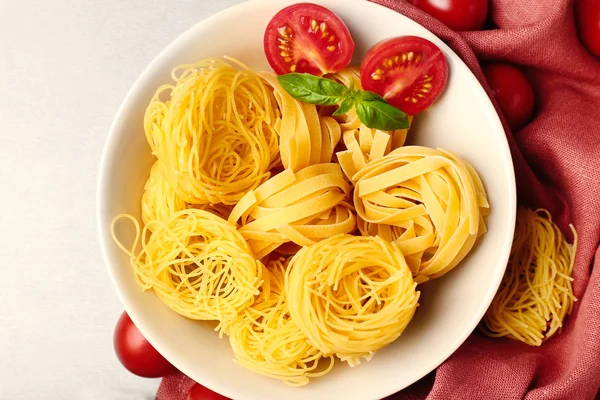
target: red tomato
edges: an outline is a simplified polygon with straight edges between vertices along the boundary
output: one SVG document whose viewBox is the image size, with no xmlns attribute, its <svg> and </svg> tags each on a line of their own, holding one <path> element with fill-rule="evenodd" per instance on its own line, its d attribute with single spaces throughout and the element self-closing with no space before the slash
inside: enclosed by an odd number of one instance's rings
<svg viewBox="0 0 600 400">
<path fill-rule="evenodd" d="M 114 333 L 113 342 L 116 355 L 125 368 L 136 375 L 149 378 L 155 378 L 165 376 L 176 369 L 159 353 L 154 348 L 144 337 L 134 324 L 126 312 L 123 312 L 117 323 Z"/>
<path fill-rule="evenodd" d="M 511 129 L 516 130 L 521 128 L 529 122 L 532 116 L 534 105 L 534 92 L 529 82 L 523 73 L 515 67 L 505 64 L 494 64 L 483 67 L 483 71 L 495 97 Z"/>
<path fill-rule="evenodd" d="M 185 400 L 230 400 L 230 399 L 208 389 L 200 384 L 196 383 L 190 390 L 186 396 Z"/>
<path fill-rule="evenodd" d="M 347 27 L 339 17 L 331 11 L 319 5 L 307 3 L 298 3 L 285 8 L 278 12 L 268 24 L 264 38 L 264 49 L 268 60 L 275 73 L 280 75 L 292 72 L 307 73 L 319 76 L 328 73 L 340 71 L 350 63 L 355 46 Z"/>
<path fill-rule="evenodd" d="M 488 0 L 408 0 L 415 6 L 431 15 L 453 30 L 460 31 L 466 31 L 479 30 L 484 26 L 488 11 Z"/>
<path fill-rule="evenodd" d="M 378 43 L 369 50 L 361 66 L 361 82 L 364 89 L 374 92 L 382 96 L 392 105 L 411 115 L 421 112 L 431 105 L 440 95 L 447 83 L 448 67 L 445 57 L 441 51 L 436 45 L 425 39 L 413 36 L 404 36 L 384 40 Z"/>
<path fill-rule="evenodd" d="M 590 52 L 596 56 L 600 57 L 600 0 L 579 0 L 576 4 L 576 11 L 577 23 L 581 39 Z"/>
</svg>

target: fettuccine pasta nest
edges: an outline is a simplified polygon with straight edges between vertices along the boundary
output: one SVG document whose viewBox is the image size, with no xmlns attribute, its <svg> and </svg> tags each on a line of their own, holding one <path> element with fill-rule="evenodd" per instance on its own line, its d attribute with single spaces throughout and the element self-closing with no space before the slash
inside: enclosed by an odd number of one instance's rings
<svg viewBox="0 0 600 400">
<path fill-rule="evenodd" d="M 478 237 L 486 231 L 483 215 L 487 215 L 489 208 L 486 192 L 475 170 L 466 162 L 447 150 L 438 150 L 417 146 L 409 146 L 396 149 L 389 154 L 369 162 L 352 178 L 356 183 L 354 202 L 359 218 L 359 228 L 364 235 L 377 235 L 389 241 L 396 243 L 406 258 L 417 281 L 422 282 L 432 278 L 438 278 L 451 270 L 468 254 Z"/>
<path fill-rule="evenodd" d="M 292 242 L 299 246 L 309 246 L 324 238 L 340 233 L 349 233 L 355 229 L 356 221 L 352 207 L 348 202 L 352 186 L 345 180 L 339 165 L 332 163 L 309 166 L 296 173 L 288 169 L 275 176 L 255 190 L 249 192 L 236 206 L 230 215 L 229 222 L 241 224 L 239 231 L 248 241 L 252 249 L 258 258 L 264 257 L 285 243 Z"/>
</svg>

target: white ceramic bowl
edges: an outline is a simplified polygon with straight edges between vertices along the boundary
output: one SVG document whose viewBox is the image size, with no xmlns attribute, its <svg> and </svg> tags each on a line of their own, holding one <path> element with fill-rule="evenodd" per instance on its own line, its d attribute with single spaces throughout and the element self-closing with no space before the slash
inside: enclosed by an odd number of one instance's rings
<svg viewBox="0 0 600 400">
<path fill-rule="evenodd" d="M 102 248 L 111 278 L 126 310 L 147 339 L 171 362 L 184 373 L 211 389 L 236 400 L 379 399 L 406 387 L 433 370 L 453 353 L 476 327 L 490 303 L 500 283 L 510 251 L 515 222 L 516 194 L 512 162 L 504 131 L 490 100 L 474 76 L 452 50 L 425 28 L 396 12 L 363 0 L 313 0 L 336 12 L 347 24 L 356 42 L 355 62 L 359 63 L 368 48 L 379 40 L 393 36 L 410 34 L 424 37 L 439 45 L 448 59 L 450 75 L 445 93 L 427 112 L 418 116 L 410 137 L 411 143 L 451 149 L 474 165 L 485 184 L 492 208 L 488 223 L 489 230 L 459 267 L 441 279 L 422 286 L 421 304 L 410 326 L 397 341 L 376 354 L 372 360 L 352 369 L 339 363 L 331 373 L 301 388 L 291 388 L 281 382 L 255 374 L 235 364 L 228 340 L 220 340 L 210 326 L 181 317 L 162 304 L 152 292 L 143 293 L 134 281 L 128 259 L 111 240 L 110 222 L 115 215 L 125 212 L 139 215 L 141 194 L 152 160 L 143 130 L 143 117 L 146 106 L 158 86 L 169 81 L 172 67 L 210 57 L 234 56 L 254 69 L 268 69 L 262 46 L 264 29 L 272 16 L 283 7 L 298 1 L 286 0 L 251 0 L 226 10 L 198 23 L 173 42 L 146 68 L 126 97 L 113 123 L 103 155 L 98 188 L 97 213 Z M 119 237 L 132 239 L 133 230 L 122 229 Z"/>
</svg>

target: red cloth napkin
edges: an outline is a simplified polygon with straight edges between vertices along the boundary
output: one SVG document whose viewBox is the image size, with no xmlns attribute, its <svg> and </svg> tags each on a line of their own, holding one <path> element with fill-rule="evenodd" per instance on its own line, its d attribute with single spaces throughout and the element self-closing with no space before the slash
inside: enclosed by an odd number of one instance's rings
<svg viewBox="0 0 600 400">
<path fill-rule="evenodd" d="M 402 0 L 372 0 L 399 12 L 420 23 L 441 38 L 464 60 L 490 94 L 479 64 L 483 61 L 501 61 L 519 65 L 532 82 L 536 95 L 536 113 L 531 123 L 513 135 L 505 125 L 514 160 L 520 205 L 548 208 L 566 234 L 568 223 L 574 223 L 580 238 L 574 274 L 574 292 L 579 301 L 561 333 L 537 349 L 509 339 L 490 339 L 475 331 L 459 349 L 433 373 L 389 399 L 567 399 L 580 400 L 593 399 L 600 387 L 600 61 L 587 52 L 578 39 L 574 19 L 573 0 L 491 0 L 491 18 L 499 29 L 458 33 Z M 183 400 L 193 382 L 181 373 L 163 379 L 157 395 L 157 400 Z"/>
</svg>

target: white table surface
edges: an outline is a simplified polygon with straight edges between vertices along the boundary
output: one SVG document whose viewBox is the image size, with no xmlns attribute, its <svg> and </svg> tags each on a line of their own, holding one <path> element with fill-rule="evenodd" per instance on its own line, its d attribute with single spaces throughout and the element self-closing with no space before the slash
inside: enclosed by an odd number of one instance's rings
<svg viewBox="0 0 600 400">
<path fill-rule="evenodd" d="M 122 368 L 112 350 L 112 331 L 122 307 L 110 282 L 100 253 L 95 218 L 96 181 L 101 151 L 114 114 L 137 76 L 162 48 L 193 24 L 241 0 L 0 0 L 0 360 L 0 399 L 122 400 L 154 398 L 159 381 L 135 377 Z"/>
</svg>

